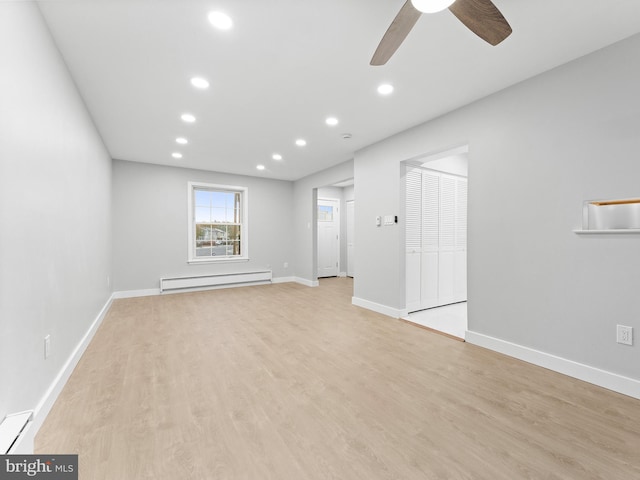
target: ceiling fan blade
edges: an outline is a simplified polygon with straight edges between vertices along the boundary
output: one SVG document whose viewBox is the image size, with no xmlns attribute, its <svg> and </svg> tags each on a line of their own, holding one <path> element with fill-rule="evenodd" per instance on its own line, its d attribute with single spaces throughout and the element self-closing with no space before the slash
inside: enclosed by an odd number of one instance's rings
<svg viewBox="0 0 640 480">
<path fill-rule="evenodd" d="M 388 61 L 405 39 L 421 15 L 421 12 L 414 8 L 410 0 L 407 0 L 397 15 L 384 35 L 371 60 L 370 65 L 376 66 L 383 65 Z"/>
<path fill-rule="evenodd" d="M 457 0 L 448 8 L 461 22 L 482 39 L 494 46 L 498 44 L 508 37 L 512 32 L 511 27 L 507 21 L 491 0 Z"/>
</svg>

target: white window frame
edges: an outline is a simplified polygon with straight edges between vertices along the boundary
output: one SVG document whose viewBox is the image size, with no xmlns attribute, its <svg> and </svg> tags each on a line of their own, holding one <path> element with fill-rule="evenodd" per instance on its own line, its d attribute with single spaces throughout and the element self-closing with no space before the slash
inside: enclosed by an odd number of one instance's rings
<svg viewBox="0 0 640 480">
<path fill-rule="evenodd" d="M 238 262 L 249 261 L 249 251 L 248 247 L 249 243 L 248 212 L 248 187 L 224 185 L 190 181 L 188 184 L 188 263 L 192 264 L 211 263 Z M 240 246 L 241 252 L 240 256 L 196 257 L 195 238 L 195 203 L 194 198 L 196 189 L 206 189 L 224 192 L 232 192 L 241 194 L 241 239 Z"/>
</svg>

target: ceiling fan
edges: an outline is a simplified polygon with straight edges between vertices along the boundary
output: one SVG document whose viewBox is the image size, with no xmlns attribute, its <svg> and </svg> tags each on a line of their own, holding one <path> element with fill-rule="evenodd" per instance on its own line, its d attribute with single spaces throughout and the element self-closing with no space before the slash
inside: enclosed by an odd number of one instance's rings
<svg viewBox="0 0 640 480">
<path fill-rule="evenodd" d="M 512 30 L 507 21 L 491 0 L 407 0 L 387 30 L 373 56 L 370 64 L 376 66 L 385 64 L 399 47 L 423 13 L 434 13 L 448 8 L 461 22 L 482 39 L 494 46 L 500 43 L 511 34 Z"/>
</svg>

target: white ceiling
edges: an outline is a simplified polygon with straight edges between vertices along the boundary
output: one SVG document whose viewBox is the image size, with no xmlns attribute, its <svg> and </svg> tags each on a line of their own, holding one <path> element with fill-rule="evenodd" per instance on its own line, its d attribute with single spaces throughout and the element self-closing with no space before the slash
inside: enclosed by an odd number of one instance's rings
<svg viewBox="0 0 640 480">
<path fill-rule="evenodd" d="M 449 11 L 423 16 L 388 65 L 374 68 L 368 64 L 377 44 L 405 0 L 43 0 L 38 3 L 112 157 L 118 159 L 293 180 L 353 158 L 354 151 L 578 57 L 640 32 L 640 0 L 494 0 L 515 32 L 499 46 L 493 48 L 472 34 Z M 211 10 L 222 10 L 232 16 L 235 28 L 226 32 L 213 29 L 206 17 Z M 195 75 L 207 77 L 212 86 L 206 91 L 195 90 L 188 81 Z M 395 85 L 395 92 L 386 98 L 378 95 L 375 88 L 384 81 Z M 189 111 L 199 119 L 194 125 L 184 124 L 179 117 Z M 323 122 L 328 115 L 338 116 L 341 124 L 330 128 Z M 191 143 L 182 147 L 174 143 L 177 136 L 186 136 Z M 293 145 L 298 136 L 309 141 L 304 149 Z M 270 159 L 274 151 L 285 157 L 279 162 Z M 185 156 L 178 161 L 170 156 L 177 150 Z M 267 167 L 262 173 L 255 169 L 259 163 Z M 341 136 L 347 132 L 353 135 L 348 141 Z"/>
</svg>

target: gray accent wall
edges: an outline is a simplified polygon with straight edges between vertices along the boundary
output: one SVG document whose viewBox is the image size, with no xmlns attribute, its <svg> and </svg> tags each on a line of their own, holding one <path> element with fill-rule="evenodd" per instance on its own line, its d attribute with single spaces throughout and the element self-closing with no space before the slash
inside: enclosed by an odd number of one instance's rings
<svg viewBox="0 0 640 480">
<path fill-rule="evenodd" d="M 0 2 L 0 422 L 7 414 L 36 409 L 47 396 L 47 392 L 111 296 L 107 280 L 110 274 L 111 160 L 40 14 L 34 2 Z M 50 358 L 44 359 L 44 338 L 48 334 L 51 338 Z"/>
<path fill-rule="evenodd" d="M 355 153 L 356 233 L 358 240 L 354 294 L 357 298 L 400 310 L 404 308 L 403 202 L 400 188 L 401 162 L 462 145 L 469 144 L 468 289 L 469 330 L 484 335 L 634 379 L 640 379 L 639 341 L 632 347 L 616 344 L 616 324 L 630 325 L 640 332 L 640 235 L 579 236 L 572 231 L 581 227 L 583 200 L 640 197 L 640 96 L 637 89 L 640 84 L 640 36 L 636 36 L 577 60 Z M 388 212 L 401 214 L 399 228 L 375 228 L 374 217 Z"/>
<path fill-rule="evenodd" d="M 291 182 L 189 169 L 113 160 L 113 214 L 114 282 L 116 291 L 133 291 L 159 288 L 159 278 L 164 277 L 200 275 L 271 268 L 274 278 L 293 276 L 293 240 L 291 235 L 293 186 Z M 188 264 L 188 185 L 189 181 L 248 187 L 249 217 L 249 261 L 216 263 Z"/>
</svg>

